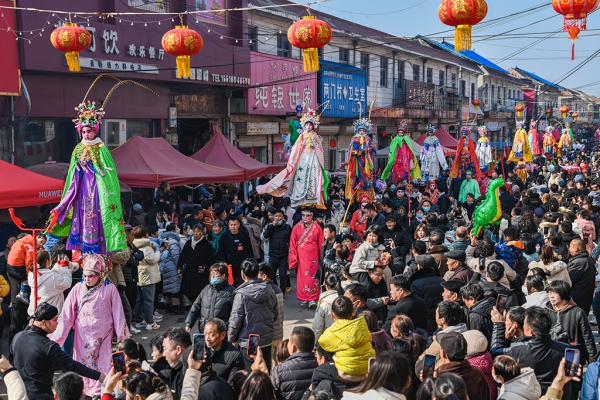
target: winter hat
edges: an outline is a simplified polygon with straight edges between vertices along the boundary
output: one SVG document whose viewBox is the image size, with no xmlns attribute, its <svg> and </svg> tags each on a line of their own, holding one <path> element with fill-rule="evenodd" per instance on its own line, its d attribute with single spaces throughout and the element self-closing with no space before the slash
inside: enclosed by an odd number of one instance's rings
<svg viewBox="0 0 600 400">
<path fill-rule="evenodd" d="M 543 217 L 543 216 L 545 212 L 541 207 L 539 207 L 534 210 L 534 215 L 539 218 Z"/>
<path fill-rule="evenodd" d="M 470 357 L 478 355 L 486 351 L 488 345 L 488 341 L 484 334 L 477 330 L 469 330 L 462 333 L 467 343 L 467 353 L 466 357 Z"/>
<path fill-rule="evenodd" d="M 139 204 L 137 203 L 132 206 L 133 211 L 138 212 L 142 211 L 142 206 Z"/>
</svg>

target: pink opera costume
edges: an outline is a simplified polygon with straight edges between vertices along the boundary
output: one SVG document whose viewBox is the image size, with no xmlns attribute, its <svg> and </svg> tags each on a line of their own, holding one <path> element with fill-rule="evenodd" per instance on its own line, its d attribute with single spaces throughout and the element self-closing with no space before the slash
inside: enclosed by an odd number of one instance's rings
<svg viewBox="0 0 600 400">
<path fill-rule="evenodd" d="M 389 148 L 388 162 L 381 176 L 381 180 L 387 180 L 391 176 L 393 182 L 399 182 L 408 181 L 412 179 L 421 179 L 421 173 L 418 161 L 412 146 L 412 140 L 406 135 L 408 123 L 404 120 L 400 122 L 397 129 L 396 136 L 393 138 Z"/>
<path fill-rule="evenodd" d="M 537 129 L 537 121 L 531 121 L 530 125 L 530 129 L 528 133 L 528 139 L 531 150 L 534 156 L 538 156 L 542 154 L 540 135 Z"/>
<path fill-rule="evenodd" d="M 83 266 L 84 281 L 76 284 L 70 292 L 65 301 L 59 320 L 57 330 L 48 337 L 62 347 L 71 329 L 74 329 L 74 338 L 73 359 L 91 368 L 107 375 L 111 368 L 112 339 L 115 335 L 118 342 L 130 336 L 127 327 L 118 289 L 101 275 L 107 270 L 103 256 L 94 254 L 84 255 Z M 101 395 L 101 382 L 84 378 L 84 395 L 92 397 Z"/>
<path fill-rule="evenodd" d="M 285 169 L 264 185 L 257 186 L 257 193 L 262 194 L 268 194 L 278 197 L 290 196 L 292 207 L 309 206 L 325 209 L 325 204 L 329 179 L 324 168 L 324 157 L 321 136 L 314 130 L 319 127 L 320 117 L 315 110 L 307 108 L 304 112 L 300 122 L 304 129 L 293 146 Z"/>
<path fill-rule="evenodd" d="M 438 179 L 440 172 L 440 164 L 444 170 L 448 168 L 448 167 L 443 150 L 438 138 L 435 135 L 435 127 L 430 123 L 427 128 L 427 137 L 423 144 L 420 156 L 422 179 L 426 181 L 434 180 Z"/>
<path fill-rule="evenodd" d="M 493 161 L 492 150 L 492 144 L 489 139 L 488 135 L 488 131 L 487 126 L 483 125 L 478 128 L 478 132 L 480 136 L 477 143 L 475 151 L 481 173 L 486 174 L 490 169 L 490 165 Z"/>
<path fill-rule="evenodd" d="M 365 191 L 373 191 L 374 187 L 373 166 L 373 156 L 376 152 L 375 146 L 369 136 L 372 123 L 367 117 L 354 122 L 354 135 L 350 143 L 347 154 L 346 163 L 341 166 L 342 170 L 346 166 L 346 176 L 345 195 L 347 199 L 352 199 L 354 193 Z"/>
<path fill-rule="evenodd" d="M 311 208 L 305 207 L 302 210 L 302 221 L 298 223 L 293 227 L 290 240 L 289 269 L 297 269 L 297 278 L 296 291 L 297 299 L 306 305 L 315 306 L 320 294 L 320 288 L 318 279 L 315 276 L 318 272 L 324 238 L 323 231 L 320 226 L 313 218 L 314 213 Z"/>
</svg>

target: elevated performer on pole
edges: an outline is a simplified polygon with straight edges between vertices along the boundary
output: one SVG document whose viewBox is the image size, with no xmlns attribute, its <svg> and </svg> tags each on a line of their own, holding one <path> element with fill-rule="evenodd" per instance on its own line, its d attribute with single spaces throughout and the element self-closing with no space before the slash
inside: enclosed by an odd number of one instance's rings
<svg viewBox="0 0 600 400">
<path fill-rule="evenodd" d="M 351 199 L 354 192 L 373 191 L 374 182 L 373 156 L 376 152 L 375 147 L 369 135 L 372 124 L 370 120 L 365 118 L 354 121 L 354 135 L 350 143 L 347 154 L 347 162 L 340 167 L 346 169 L 346 174 L 345 197 Z"/>
<path fill-rule="evenodd" d="M 518 123 L 518 128 L 515 134 L 513 142 L 513 146 L 508 160 L 514 162 L 519 162 L 522 158 L 527 163 L 531 163 L 533 160 L 533 158 L 526 131 L 525 130 L 525 122 Z"/>
<path fill-rule="evenodd" d="M 423 144 L 420 157 L 422 177 L 424 181 L 436 180 L 440 174 L 440 164 L 443 169 L 447 169 L 448 167 L 441 144 L 435 134 L 436 128 L 430 123 L 427 128 L 427 137 Z"/>
<path fill-rule="evenodd" d="M 471 131 L 471 127 L 463 126 L 461 129 L 461 138 L 457 146 L 456 156 L 450 173 L 450 177 L 453 178 L 465 179 L 467 171 L 470 170 L 474 171 L 476 179 L 479 181 L 482 175 L 477 157 L 474 143 L 470 136 Z"/>
<path fill-rule="evenodd" d="M 397 129 L 396 136 L 393 138 L 389 148 L 388 162 L 380 178 L 386 181 L 391 176 L 393 182 L 404 182 L 413 179 L 421 179 L 421 174 L 418 161 L 414 150 L 413 149 L 411 140 L 407 135 L 407 122 L 402 120 Z"/>
<path fill-rule="evenodd" d="M 542 149 L 540 143 L 541 143 L 539 131 L 538 133 L 537 128 L 537 121 L 531 121 L 530 125 L 530 129 L 528 133 L 528 139 L 533 155 L 537 157 L 542 154 Z"/>
</svg>

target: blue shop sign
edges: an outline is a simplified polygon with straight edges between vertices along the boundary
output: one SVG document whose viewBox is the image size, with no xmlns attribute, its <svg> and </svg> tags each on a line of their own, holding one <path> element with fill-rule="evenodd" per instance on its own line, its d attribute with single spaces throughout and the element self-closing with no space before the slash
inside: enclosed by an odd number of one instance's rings
<svg viewBox="0 0 600 400">
<path fill-rule="evenodd" d="M 320 61 L 321 67 L 319 74 L 319 103 L 323 104 L 329 100 L 328 108 L 323 112 L 322 116 L 327 117 L 340 117 L 347 118 L 358 117 L 359 113 L 359 107 L 358 102 L 362 103 L 363 117 L 366 111 L 367 90 L 366 77 L 366 71 L 361 69 L 343 64 L 324 61 Z"/>
</svg>

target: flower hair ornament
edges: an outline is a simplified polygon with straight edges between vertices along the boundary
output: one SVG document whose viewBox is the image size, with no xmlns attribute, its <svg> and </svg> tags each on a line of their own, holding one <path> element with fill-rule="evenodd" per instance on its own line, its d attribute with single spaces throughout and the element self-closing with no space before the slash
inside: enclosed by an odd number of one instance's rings
<svg viewBox="0 0 600 400">
<path fill-rule="evenodd" d="M 402 120 L 398 126 L 397 129 L 396 133 L 399 135 L 403 135 L 407 133 L 408 124 L 406 120 Z"/>
<path fill-rule="evenodd" d="M 481 137 L 482 136 L 486 136 L 488 135 L 488 131 L 487 126 L 483 125 L 478 127 L 478 131 Z"/>
<path fill-rule="evenodd" d="M 435 126 L 433 124 L 429 124 L 426 129 L 427 134 L 430 135 L 434 135 L 436 130 Z"/>
<path fill-rule="evenodd" d="M 308 108 L 305 108 L 302 116 L 300 120 L 300 123 L 303 128 L 307 122 L 311 122 L 316 130 L 320 123 L 320 116 L 317 112 L 316 110 L 306 107 Z"/>
<path fill-rule="evenodd" d="M 469 126 L 462 126 L 460 130 L 460 133 L 465 136 L 470 136 L 472 128 Z"/>
<path fill-rule="evenodd" d="M 530 123 L 530 129 L 537 129 L 537 122 L 536 120 L 532 120 Z"/>
<path fill-rule="evenodd" d="M 99 254 L 86 254 L 83 258 L 82 271 L 90 271 L 95 273 L 99 275 L 107 271 L 108 271 L 105 260 L 103 256 Z"/>
<path fill-rule="evenodd" d="M 90 102 L 88 99 L 87 103 L 80 103 L 75 109 L 77 112 L 77 117 L 72 120 L 75 124 L 78 132 L 82 132 L 81 131 L 83 127 L 90 127 L 96 132 L 98 132 L 100 127 L 101 121 L 105 113 L 103 107 L 97 108 L 94 102 Z"/>
<path fill-rule="evenodd" d="M 364 129 L 366 131 L 366 135 L 370 134 L 370 130 L 372 126 L 372 124 L 370 120 L 366 118 L 362 118 L 364 119 L 360 119 L 356 120 L 353 124 L 354 128 L 354 134 L 358 134 L 360 129 Z"/>
</svg>

